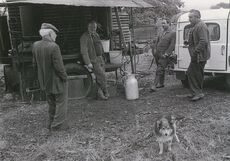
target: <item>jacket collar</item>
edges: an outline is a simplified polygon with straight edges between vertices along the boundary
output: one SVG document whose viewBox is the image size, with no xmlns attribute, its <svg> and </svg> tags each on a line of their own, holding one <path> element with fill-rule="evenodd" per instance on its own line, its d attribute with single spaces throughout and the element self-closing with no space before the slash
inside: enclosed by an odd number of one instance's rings
<svg viewBox="0 0 230 161">
<path fill-rule="evenodd" d="M 43 38 L 42 36 L 42 40 L 51 42 L 55 42 L 48 36 L 44 36 Z"/>
</svg>

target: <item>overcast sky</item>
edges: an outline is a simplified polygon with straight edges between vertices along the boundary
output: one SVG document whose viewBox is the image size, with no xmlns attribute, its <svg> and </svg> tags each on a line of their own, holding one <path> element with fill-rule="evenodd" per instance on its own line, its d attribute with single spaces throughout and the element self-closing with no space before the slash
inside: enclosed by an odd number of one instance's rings
<svg viewBox="0 0 230 161">
<path fill-rule="evenodd" d="M 200 10 L 204 9 L 208 9 L 212 6 L 217 4 L 221 2 L 228 3 L 230 3 L 230 0 L 181 0 L 184 2 L 184 6 L 183 10 L 197 9 Z"/>
</svg>

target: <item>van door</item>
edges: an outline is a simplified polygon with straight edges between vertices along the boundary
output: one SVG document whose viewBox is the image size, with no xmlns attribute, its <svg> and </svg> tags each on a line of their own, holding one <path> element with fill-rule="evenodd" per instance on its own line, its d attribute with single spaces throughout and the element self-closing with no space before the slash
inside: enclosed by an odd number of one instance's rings
<svg viewBox="0 0 230 161">
<path fill-rule="evenodd" d="M 205 67 L 205 70 L 209 70 L 222 71 L 226 70 L 226 62 L 227 64 L 226 57 L 226 44 L 227 34 L 226 27 L 227 25 L 226 20 L 221 20 L 214 22 L 215 21 L 209 22 L 205 22 L 207 25 L 209 31 L 211 43 L 211 56 L 207 63 Z M 176 50 L 179 52 L 175 51 L 178 53 L 178 68 L 181 69 L 187 69 L 189 65 L 190 61 L 190 58 L 187 46 L 184 45 L 184 41 L 188 41 L 188 34 L 190 29 L 189 26 L 188 22 L 186 23 L 181 23 L 178 27 L 177 31 L 178 35 L 177 39 L 178 43 L 178 46 L 176 46 Z"/>
<path fill-rule="evenodd" d="M 227 44 L 227 50 L 226 48 L 227 52 L 226 55 L 228 56 L 226 56 L 228 61 L 227 62 L 228 66 L 227 64 L 227 70 L 229 70 L 230 62 L 230 13 L 229 11 L 228 18 L 228 26 L 227 35 L 228 39 Z"/>
<path fill-rule="evenodd" d="M 189 65 L 190 61 L 190 55 L 188 51 L 188 47 L 185 45 L 184 44 L 185 41 L 188 41 L 189 27 L 188 22 L 184 22 L 186 23 L 179 23 L 177 27 L 177 40 L 176 44 L 177 44 L 175 48 L 175 53 L 177 53 L 177 58 L 178 62 L 177 64 L 179 69 L 187 69 Z"/>
<path fill-rule="evenodd" d="M 206 70 L 211 70 L 222 71 L 227 70 L 227 58 L 226 54 L 227 52 L 227 42 L 226 44 L 227 38 L 227 21 L 225 20 L 218 20 L 220 21 L 212 22 L 205 22 L 207 25 L 209 31 L 211 43 L 211 56 L 207 63 L 205 67 Z"/>
</svg>

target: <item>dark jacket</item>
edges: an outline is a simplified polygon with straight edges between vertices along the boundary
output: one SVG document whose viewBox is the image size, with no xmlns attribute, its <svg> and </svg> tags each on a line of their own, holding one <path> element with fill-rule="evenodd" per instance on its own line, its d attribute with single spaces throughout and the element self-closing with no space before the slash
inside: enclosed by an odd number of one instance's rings
<svg viewBox="0 0 230 161">
<path fill-rule="evenodd" d="M 201 61 L 207 61 L 210 57 L 210 42 L 209 33 L 208 29 L 206 25 L 203 21 L 199 21 L 191 30 L 189 36 L 189 41 L 188 39 L 189 47 L 189 52 L 192 60 Z"/>
<path fill-rule="evenodd" d="M 47 93 L 58 94 L 63 92 L 64 90 L 64 84 L 67 80 L 67 75 L 64 67 L 62 58 L 59 46 L 54 42 L 48 39 L 44 38 L 43 39 L 34 43 L 33 46 L 32 50 L 34 58 L 34 61 L 37 67 L 38 74 L 38 78 L 41 90 L 45 90 Z"/>
<path fill-rule="evenodd" d="M 176 36 L 176 32 L 175 32 L 168 30 L 168 31 L 160 33 L 157 38 L 156 47 L 156 52 L 159 53 L 165 54 L 166 53 L 171 54 L 173 50 L 174 52 L 175 46 Z"/>
<path fill-rule="evenodd" d="M 81 52 L 83 59 L 84 63 L 87 65 L 91 63 L 96 63 L 96 60 L 97 56 L 102 56 L 104 53 L 103 46 L 102 48 L 102 43 L 101 43 L 99 35 L 96 32 L 93 37 L 88 33 L 90 32 L 86 32 L 81 36 L 80 40 L 80 44 Z"/>
</svg>

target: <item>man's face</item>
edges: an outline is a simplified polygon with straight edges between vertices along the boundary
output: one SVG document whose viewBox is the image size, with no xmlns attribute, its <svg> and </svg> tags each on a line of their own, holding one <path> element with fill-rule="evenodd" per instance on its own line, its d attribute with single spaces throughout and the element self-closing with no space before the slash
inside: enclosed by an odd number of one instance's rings
<svg viewBox="0 0 230 161">
<path fill-rule="evenodd" d="M 57 35 L 55 31 L 51 31 L 53 32 L 50 32 L 50 37 L 51 37 L 53 41 L 57 41 L 56 40 Z"/>
<path fill-rule="evenodd" d="M 196 16 L 194 13 L 189 13 L 189 17 L 188 15 L 189 19 L 189 21 L 191 24 L 195 24 L 196 23 L 198 18 Z"/>
<path fill-rule="evenodd" d="M 97 24 L 95 23 L 90 23 L 88 26 L 88 31 L 91 33 L 96 33 L 97 28 Z"/>
<path fill-rule="evenodd" d="M 162 26 L 164 30 L 168 30 L 169 26 L 169 22 L 168 24 L 166 20 L 163 20 L 162 22 Z"/>
</svg>

